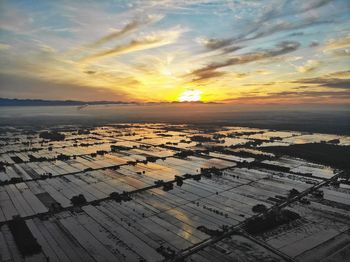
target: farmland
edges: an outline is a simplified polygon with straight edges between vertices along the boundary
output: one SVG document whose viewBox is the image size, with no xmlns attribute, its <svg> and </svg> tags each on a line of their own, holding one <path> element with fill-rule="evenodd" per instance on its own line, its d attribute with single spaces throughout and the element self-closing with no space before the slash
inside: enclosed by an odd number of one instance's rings
<svg viewBox="0 0 350 262">
<path fill-rule="evenodd" d="M 255 128 L 224 126 L 209 129 L 202 127 L 174 124 L 130 124 L 126 123 L 87 127 L 69 125 L 46 129 L 0 127 L 0 261 L 183 261 L 292 261 L 346 261 L 350 254 L 350 194 L 349 171 L 344 159 L 350 159 L 349 136 L 317 134 L 294 131 L 281 131 Z M 321 147 L 324 155 L 312 154 Z M 328 148 L 332 156 L 324 161 Z M 338 153 L 342 161 L 335 159 Z"/>
</svg>

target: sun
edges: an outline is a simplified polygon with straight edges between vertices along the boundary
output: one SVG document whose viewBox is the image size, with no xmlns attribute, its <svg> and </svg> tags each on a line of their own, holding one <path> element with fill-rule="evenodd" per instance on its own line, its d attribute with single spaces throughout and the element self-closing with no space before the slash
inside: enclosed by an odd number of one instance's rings
<svg viewBox="0 0 350 262">
<path fill-rule="evenodd" d="M 200 101 L 202 92 L 201 90 L 188 90 L 186 91 L 185 91 L 180 95 L 179 100 L 181 102 L 193 102 Z"/>
</svg>

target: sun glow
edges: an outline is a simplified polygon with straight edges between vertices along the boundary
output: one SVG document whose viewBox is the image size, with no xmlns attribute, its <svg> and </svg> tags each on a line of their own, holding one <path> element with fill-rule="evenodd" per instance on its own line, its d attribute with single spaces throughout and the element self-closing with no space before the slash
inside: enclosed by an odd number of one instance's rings
<svg viewBox="0 0 350 262">
<path fill-rule="evenodd" d="M 188 90 L 186 91 L 185 91 L 180 95 L 179 100 L 181 102 L 193 102 L 200 101 L 202 92 L 201 90 Z"/>
</svg>

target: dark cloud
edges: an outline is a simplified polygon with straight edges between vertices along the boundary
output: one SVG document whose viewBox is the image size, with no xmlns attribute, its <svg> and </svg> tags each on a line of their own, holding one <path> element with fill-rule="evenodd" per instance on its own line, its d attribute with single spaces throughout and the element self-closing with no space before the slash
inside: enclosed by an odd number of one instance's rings
<svg viewBox="0 0 350 262">
<path fill-rule="evenodd" d="M 96 47 L 104 44 L 105 43 L 115 39 L 117 39 L 135 30 L 142 25 L 141 21 L 137 20 L 134 20 L 127 24 L 122 28 L 119 30 L 109 34 L 99 39 L 93 43 L 88 46 L 92 47 Z"/>
<path fill-rule="evenodd" d="M 222 49 L 223 53 L 227 54 L 228 53 L 232 53 L 243 48 L 242 46 L 229 46 L 231 47 L 226 47 Z"/>
<path fill-rule="evenodd" d="M 233 40 L 231 39 L 216 39 L 213 38 L 203 41 L 203 45 L 208 49 L 210 50 L 214 50 L 218 49 L 231 45 Z"/>
<path fill-rule="evenodd" d="M 244 86 L 272 86 L 276 84 L 278 82 L 269 82 L 267 83 L 263 83 L 255 84 L 257 83 L 252 84 L 250 83 L 242 85 Z"/>
<path fill-rule="evenodd" d="M 311 87 L 307 85 L 301 85 L 299 86 L 291 88 L 294 90 L 304 90 Z"/>
<path fill-rule="evenodd" d="M 350 77 L 350 70 L 346 70 L 344 71 L 340 71 L 327 74 L 328 77 Z"/>
<path fill-rule="evenodd" d="M 296 1 L 292 1 L 288 0 L 290 1 L 278 1 L 275 5 L 271 5 L 267 11 L 263 13 L 259 19 L 257 20 L 261 23 L 262 22 L 266 22 L 271 20 L 280 18 L 288 16 L 305 14 L 306 13 L 312 10 L 317 9 L 326 5 L 333 1 L 334 0 L 310 0 L 302 2 Z"/>
<path fill-rule="evenodd" d="M 237 78 L 244 78 L 249 76 L 251 74 L 247 73 L 236 73 L 233 75 Z"/>
<path fill-rule="evenodd" d="M 233 45 L 231 44 L 235 41 L 234 40 L 233 38 L 219 39 L 215 38 L 211 38 L 209 39 L 201 40 L 200 43 L 205 47 L 206 51 L 210 51 L 221 50 L 223 54 L 224 53 L 227 54 L 227 53 L 231 53 L 243 48 L 244 47 L 240 46 Z"/>
<path fill-rule="evenodd" d="M 153 22 L 157 21 L 162 17 L 158 16 L 146 16 L 148 17 L 137 18 L 128 23 L 123 27 L 122 28 L 107 35 L 103 37 L 102 37 L 93 43 L 88 46 L 90 47 L 96 47 L 104 44 L 109 41 L 118 39 L 136 30 L 140 27 Z"/>
<path fill-rule="evenodd" d="M 298 36 L 303 36 L 304 34 L 304 32 L 296 32 L 292 33 L 288 35 L 289 37 Z"/>
<path fill-rule="evenodd" d="M 345 89 L 349 89 L 350 87 L 350 79 L 330 78 L 318 77 L 320 78 L 314 78 L 302 79 L 294 82 L 297 82 L 295 83 L 308 84 L 312 84 L 324 87 L 334 88 Z"/>
<path fill-rule="evenodd" d="M 317 21 L 314 19 L 307 19 L 307 20 L 296 22 L 294 23 L 286 21 L 279 22 L 275 24 L 273 24 L 266 26 L 262 26 L 259 24 L 247 34 L 243 37 L 236 40 L 239 42 L 244 41 L 253 40 L 269 36 L 279 32 L 288 31 L 306 28 L 312 25 L 317 25 L 328 24 L 334 22 L 331 19 L 322 21 Z"/>
<path fill-rule="evenodd" d="M 229 66 L 235 65 L 244 64 L 257 61 L 274 57 L 292 52 L 298 49 L 300 45 L 300 43 L 292 41 L 284 41 L 277 44 L 274 48 L 270 49 L 264 49 L 249 53 L 243 54 L 239 56 L 232 57 L 222 62 L 218 62 L 212 63 L 206 66 L 196 70 L 191 73 L 190 75 L 194 76 L 194 80 L 203 79 L 207 79 L 211 77 L 209 76 L 216 77 L 223 74 L 219 73 L 215 70 Z"/>
<path fill-rule="evenodd" d="M 226 73 L 226 72 L 211 70 L 203 70 L 205 71 L 198 72 L 195 79 L 192 80 L 195 81 L 200 81 L 202 80 L 214 78 L 225 75 Z"/>
<path fill-rule="evenodd" d="M 84 72 L 87 73 L 85 74 L 91 75 L 96 73 L 96 71 L 90 70 Z"/>
<path fill-rule="evenodd" d="M 312 41 L 309 45 L 309 47 L 315 47 L 319 46 L 319 43 L 316 41 Z"/>
<path fill-rule="evenodd" d="M 278 96 L 303 97 L 318 97 L 320 96 L 335 97 L 350 98 L 350 93 L 346 91 L 305 91 L 297 92 L 291 91 L 287 91 L 285 92 L 276 92 L 268 93 L 269 96 Z"/>
<path fill-rule="evenodd" d="M 321 21 L 318 17 L 310 16 L 306 16 L 292 22 L 279 18 L 284 18 L 293 15 L 302 14 L 311 10 L 316 9 L 329 3 L 331 1 L 325 0 L 310 0 L 309 2 L 301 4 L 290 4 L 290 1 L 281 2 L 278 6 L 274 6 L 271 10 L 267 11 L 254 22 L 251 22 L 249 28 L 246 29 L 244 33 L 230 38 L 220 39 L 211 39 L 202 42 L 204 46 L 211 51 L 220 49 L 224 54 L 236 51 L 242 48 L 241 44 L 245 42 L 267 37 L 280 32 L 291 32 L 288 36 L 295 36 L 304 35 L 304 32 L 294 32 L 292 31 L 302 29 L 317 25 L 330 24 L 335 22 L 333 18 L 328 18 Z M 311 47 L 315 47 L 318 43 L 314 42 Z"/>
<path fill-rule="evenodd" d="M 301 8 L 296 12 L 300 14 L 305 13 L 312 10 L 319 8 L 328 4 L 332 2 L 334 0 L 308 0 L 310 1 L 304 2 L 301 6 Z"/>
<path fill-rule="evenodd" d="M 298 30 L 306 28 L 310 26 L 334 23 L 336 18 L 333 17 L 325 20 L 321 20 L 316 16 L 308 15 L 309 11 L 317 9 L 326 5 L 333 0 L 309 0 L 304 2 L 294 1 L 278 1 L 273 5 L 268 6 L 265 12 L 264 12 L 253 21 L 249 21 L 250 26 L 246 29 L 244 33 L 232 38 L 232 43 L 236 44 L 269 36 L 279 32 Z M 287 19 L 292 16 L 297 16 L 298 19 L 291 22 L 287 21 Z M 303 32 L 291 32 L 290 36 L 303 35 Z"/>
</svg>

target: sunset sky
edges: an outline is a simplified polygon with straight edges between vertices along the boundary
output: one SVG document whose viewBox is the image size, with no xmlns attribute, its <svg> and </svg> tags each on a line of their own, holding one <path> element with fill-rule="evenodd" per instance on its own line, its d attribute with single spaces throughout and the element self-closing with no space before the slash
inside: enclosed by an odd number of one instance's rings
<svg viewBox="0 0 350 262">
<path fill-rule="evenodd" d="M 252 104 L 279 103 L 285 104 L 308 103 L 350 104 L 350 0 L 286 0 L 258 1 L 250 0 L 157 0 L 63 1 L 0 1 L 0 98 L 15 98 L 64 99 L 91 101 L 101 100 L 147 102 L 193 101 Z"/>
</svg>

